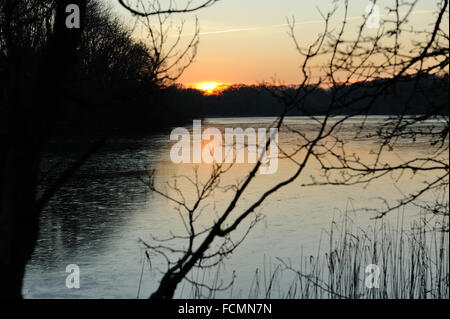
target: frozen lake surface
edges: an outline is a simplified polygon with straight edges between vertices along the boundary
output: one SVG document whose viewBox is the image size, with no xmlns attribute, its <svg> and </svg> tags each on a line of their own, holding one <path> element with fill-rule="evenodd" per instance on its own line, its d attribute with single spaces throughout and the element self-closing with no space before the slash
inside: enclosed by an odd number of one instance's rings
<svg viewBox="0 0 450 319">
<path fill-rule="evenodd" d="M 144 253 L 137 240 L 151 241 L 151 236 L 166 237 L 170 232 L 183 234 L 184 227 L 173 206 L 165 198 L 150 194 L 141 180 L 147 168 L 155 169 L 158 183 L 162 185 L 176 175 L 192 174 L 192 164 L 173 164 L 169 157 L 171 144 L 168 133 L 144 138 L 122 138 L 109 141 L 106 147 L 92 157 L 70 181 L 58 192 L 42 215 L 39 240 L 33 257 L 27 268 L 23 291 L 26 298 L 137 298 L 140 279 L 142 275 L 139 297 L 148 297 L 157 285 L 165 266 L 162 260 L 155 257 L 151 272 L 147 263 L 143 269 Z M 318 174 L 317 165 L 312 161 L 299 179 L 268 199 L 258 211 L 264 217 L 251 232 L 245 241 L 225 263 L 221 276 L 225 281 L 230 279 L 234 270 L 237 276 L 234 291 L 235 296 L 247 296 L 256 269 L 275 262 L 277 258 L 289 258 L 294 261 L 302 255 L 314 254 L 333 220 L 356 208 L 379 207 L 381 203 L 377 197 L 393 200 L 401 197 L 400 190 L 407 192 L 416 189 L 425 176 L 412 179 L 406 175 L 395 183 L 390 177 L 383 178 L 364 188 L 360 185 L 343 187 L 335 186 L 302 187 Z M 293 163 L 287 160 L 280 160 L 278 173 L 274 175 L 258 175 L 240 203 L 243 208 L 271 185 L 289 176 L 294 168 Z M 345 124 L 341 131 L 342 137 L 348 139 L 353 152 L 361 156 L 369 156 L 377 146 L 377 140 L 351 141 L 361 119 L 352 119 Z M 230 118 L 226 119 L 208 119 L 203 122 L 205 127 L 212 126 L 221 129 L 228 127 L 267 127 L 274 119 L 264 118 Z M 386 156 L 392 156 L 392 161 L 427 154 L 429 146 L 419 141 L 398 146 Z M 80 141 L 67 140 L 63 143 L 57 141 L 46 156 L 46 164 L 48 168 L 62 159 L 73 159 L 72 144 Z M 80 289 L 67 289 L 65 283 L 68 264 L 77 264 L 80 268 Z M 286 124 L 295 129 L 314 132 L 314 121 L 298 117 L 286 119 Z M 222 182 L 230 184 L 243 177 L 251 166 L 247 164 L 239 164 L 224 177 Z M 280 146 L 290 150 L 295 147 L 296 134 L 282 130 L 279 137 Z M 227 203 L 228 195 L 216 193 L 211 200 L 216 205 L 207 213 L 214 217 L 214 210 L 219 211 Z M 351 213 L 356 223 L 364 227 L 374 223 L 369 213 Z M 367 127 L 375 130 L 384 119 L 381 117 L 369 117 Z M 405 210 L 408 222 L 418 217 L 418 211 L 411 207 Z M 187 185 L 179 184 L 188 200 L 193 197 L 193 190 Z M 199 176 L 207 176 L 208 164 L 200 164 Z M 395 222 L 397 215 L 386 218 Z M 182 286 L 176 296 L 183 296 Z"/>
</svg>

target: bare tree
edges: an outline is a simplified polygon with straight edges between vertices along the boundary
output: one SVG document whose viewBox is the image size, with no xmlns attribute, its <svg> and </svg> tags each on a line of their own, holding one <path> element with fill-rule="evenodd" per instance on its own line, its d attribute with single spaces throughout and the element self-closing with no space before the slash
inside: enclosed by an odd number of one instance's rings
<svg viewBox="0 0 450 319">
<path fill-rule="evenodd" d="M 138 16 L 138 21 L 144 26 L 144 30 L 149 49 L 149 61 L 147 71 L 152 76 L 152 80 L 160 86 L 166 86 L 174 83 L 192 63 L 195 59 L 199 42 L 199 28 L 198 19 L 195 20 L 194 32 L 185 45 L 182 40 L 185 22 L 182 19 L 178 25 L 174 25 L 170 12 L 165 12 L 159 0 L 153 1 L 150 4 L 143 0 L 139 0 L 139 5 L 143 12 L 162 12 L 157 14 Z"/>
<path fill-rule="evenodd" d="M 167 1 L 167 7 L 161 7 L 157 1 L 152 0 L 148 0 L 149 6 L 147 7 L 141 7 L 141 0 L 119 0 L 119 2 L 122 6 L 133 14 L 138 16 L 145 17 L 155 15 L 165 14 L 169 14 L 188 13 L 197 11 L 201 9 L 206 8 L 211 6 L 220 0 L 204 0 L 197 2 L 190 0 L 185 1 L 183 6 L 177 6 L 175 1 L 171 0 Z"/>
<path fill-rule="evenodd" d="M 262 163 L 255 164 L 242 181 L 225 190 L 232 193 L 224 208 L 207 218 L 208 224 L 204 220 L 200 223 L 201 216 L 214 209 L 208 206 L 207 200 L 216 191 L 222 188 L 221 179 L 233 165 L 216 163 L 205 180 L 185 175 L 177 177 L 167 186 L 170 191 L 164 191 L 155 181 L 155 173 L 151 172 L 147 184 L 152 191 L 173 203 L 185 227 L 186 234 L 172 234 L 167 238 L 153 238 L 151 242 L 142 242 L 150 254 L 162 255 L 167 262 L 168 268 L 163 274 L 158 288 L 150 298 L 172 298 L 179 283 L 186 279 L 190 271 L 196 268 L 202 270 L 217 266 L 238 247 L 261 217 L 256 211 L 265 201 L 286 186 L 300 178 L 307 179 L 304 175 L 305 168 L 313 162 L 319 163 L 323 173 L 321 180 L 309 182 L 305 181 L 305 185 L 364 185 L 391 172 L 412 170 L 413 172 L 435 170 L 441 174 L 417 193 L 406 197 L 396 205 L 377 212 L 382 216 L 396 208 L 414 201 L 425 192 L 440 187 L 446 188 L 448 184 L 448 115 L 443 108 L 448 106 L 448 100 L 439 101 L 435 98 L 424 98 L 430 105 L 430 114 L 408 117 L 411 100 L 431 92 L 418 89 L 430 79 L 437 83 L 448 82 L 448 33 L 443 28 L 443 17 L 448 14 L 448 0 L 438 2 L 435 20 L 431 30 L 413 30 L 406 24 L 417 1 L 410 3 L 394 1 L 394 6 L 388 9 L 388 17 L 377 30 L 368 30 L 366 15 L 353 37 L 348 38 L 348 1 L 343 1 L 344 18 L 337 28 L 331 26 L 333 17 L 338 13 L 338 6 L 324 17 L 324 30 L 311 45 L 303 49 L 295 35 L 295 20 L 290 20 L 291 36 L 303 61 L 301 66 L 302 80 L 293 94 L 271 88 L 272 93 L 283 102 L 284 106 L 280 116 L 273 126 L 278 129 L 285 128 L 298 136 L 300 146 L 292 152 L 279 149 L 284 158 L 294 163 L 295 167 L 288 177 L 270 186 L 248 205 L 242 201 Z M 411 84 L 402 100 L 402 111 L 388 120 L 376 134 L 380 139 L 380 147 L 373 161 L 365 164 L 357 154 L 346 153 L 346 141 L 339 135 L 341 127 L 352 117 L 363 116 L 354 134 L 355 139 L 365 137 L 366 119 L 375 104 L 403 83 Z M 401 139 L 413 140 L 426 136 L 437 149 L 426 159 L 419 158 L 395 165 L 383 161 L 381 155 Z M 297 131 L 283 124 L 286 114 L 293 109 L 301 110 L 317 125 L 313 132 Z M 314 113 L 309 97 L 322 86 L 329 86 L 329 98 L 321 114 Z M 414 46 L 410 49 L 401 50 L 404 31 L 413 34 Z M 426 129 L 417 129 L 416 124 L 429 119 L 441 119 L 441 123 Z M 182 180 L 186 181 L 196 195 L 193 200 L 186 199 L 188 191 L 180 186 Z M 318 76 L 313 76 L 312 69 L 317 68 L 314 61 L 320 61 L 324 66 Z M 448 204 L 441 204 L 440 208 L 448 215 Z M 270 135 L 265 149 L 266 153 L 271 140 Z M 433 87 L 438 91 L 442 93 L 442 87 Z M 180 247 L 180 241 L 186 244 Z M 205 286 L 209 290 L 214 288 Z"/>
<path fill-rule="evenodd" d="M 363 186 L 381 177 L 390 175 L 398 180 L 403 176 L 420 175 L 421 172 L 433 172 L 434 176 L 425 182 L 423 187 L 410 194 L 406 194 L 395 203 L 390 203 L 384 200 L 385 208 L 378 210 L 378 217 L 383 217 L 388 213 L 405 205 L 412 203 L 440 215 L 448 215 L 448 200 L 444 200 L 448 192 L 449 161 L 448 152 L 449 121 L 448 116 L 448 89 L 449 37 L 444 21 L 446 16 L 448 21 L 448 0 L 438 2 L 435 14 L 435 21 L 430 29 L 417 29 L 409 23 L 418 1 L 407 2 L 397 1 L 390 7 L 386 8 L 387 14 L 376 31 L 364 29 L 365 24 L 361 25 L 358 35 L 353 40 L 345 37 L 347 25 L 344 21 L 339 33 L 327 35 L 331 49 L 321 52 L 329 58 L 326 72 L 328 82 L 332 84 L 331 91 L 338 100 L 332 104 L 342 105 L 349 101 L 356 107 L 356 100 L 363 100 L 365 105 L 346 110 L 351 116 L 368 114 L 375 103 L 380 103 L 385 95 L 399 96 L 398 113 L 387 120 L 373 133 L 367 128 L 368 124 L 364 119 L 355 133 L 354 139 L 371 138 L 379 138 L 379 148 L 372 151 L 375 156 L 369 159 L 348 152 L 345 141 L 336 135 L 329 134 L 333 147 L 323 147 L 324 155 L 315 157 L 322 167 L 324 180 L 310 184 L 354 185 L 359 184 Z M 393 163 L 383 155 L 404 143 L 420 142 L 431 147 L 427 155 Z M 441 196 L 432 208 L 427 204 L 420 204 L 420 198 L 432 191 L 438 191 Z M 418 102 L 427 106 L 425 114 L 415 115 L 414 109 Z M 296 40 L 292 23 L 291 34 L 299 50 L 301 50 Z M 347 16 L 348 1 L 345 5 L 345 16 Z M 362 95 L 355 91 L 362 89 Z"/>
</svg>

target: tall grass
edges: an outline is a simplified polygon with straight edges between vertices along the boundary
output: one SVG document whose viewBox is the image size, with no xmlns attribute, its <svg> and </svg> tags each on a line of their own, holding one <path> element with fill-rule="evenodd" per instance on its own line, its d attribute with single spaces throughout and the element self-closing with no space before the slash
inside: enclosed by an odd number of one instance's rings
<svg viewBox="0 0 450 319">
<path fill-rule="evenodd" d="M 356 299 L 363 298 L 378 299 L 449 298 L 449 233 L 442 231 L 440 225 L 449 221 L 444 221 L 431 227 L 425 219 L 413 223 L 410 229 L 405 229 L 402 223 L 392 227 L 386 222 L 381 222 L 365 229 L 357 229 L 347 215 L 340 223 L 333 222 L 328 233 L 328 249 L 324 251 L 319 250 L 316 256 L 301 257 L 300 266 L 294 267 L 291 260 L 279 260 L 279 266 L 268 276 L 256 271 L 250 296 L 255 298 L 264 297 L 271 297 L 286 298 L 316 299 L 345 298 Z M 368 265 L 375 265 L 379 268 L 378 285 L 366 285 L 370 273 L 365 271 Z M 282 277 L 288 273 L 293 274 L 294 278 L 289 281 Z M 271 291 L 258 289 L 262 286 L 269 287 Z M 271 284 L 267 285 L 266 277 L 270 278 Z M 276 286 L 273 281 L 279 282 Z M 272 291 L 275 286 L 279 287 Z"/>
<path fill-rule="evenodd" d="M 315 256 L 301 256 L 296 264 L 294 260 L 277 259 L 276 264 L 265 261 L 263 267 L 256 269 L 248 294 L 242 293 L 233 281 L 228 288 L 228 297 L 239 298 L 284 298 L 307 299 L 361 299 L 398 299 L 449 298 L 449 233 L 440 230 L 443 224 L 448 225 L 448 216 L 433 226 L 424 218 L 414 222 L 406 230 L 402 219 L 393 226 L 383 220 L 365 229 L 357 228 L 347 215 L 339 222 L 333 221 L 329 230 L 326 234 L 326 242 L 319 243 Z M 196 285 L 191 281 L 190 298 L 215 298 L 220 268 L 214 276 L 215 280 L 205 293 L 204 282 L 197 277 Z M 370 273 L 366 273 L 367 265 L 375 265 L 379 268 L 378 287 L 374 285 L 370 288 L 365 284 Z M 323 251 L 321 245 L 328 246 Z"/>
</svg>

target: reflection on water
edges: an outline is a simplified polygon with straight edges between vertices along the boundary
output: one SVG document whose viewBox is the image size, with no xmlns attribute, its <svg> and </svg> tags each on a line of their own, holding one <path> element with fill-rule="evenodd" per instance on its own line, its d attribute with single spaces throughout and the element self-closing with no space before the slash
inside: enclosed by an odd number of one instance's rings
<svg viewBox="0 0 450 319">
<path fill-rule="evenodd" d="M 152 271 L 146 268 L 142 271 L 143 252 L 138 243 L 138 239 L 150 240 L 151 236 L 164 236 L 173 233 L 183 233 L 183 226 L 176 212 L 167 200 L 149 193 L 141 180 L 149 167 L 156 170 L 158 184 L 162 187 L 175 176 L 193 174 L 192 166 L 187 164 L 174 165 L 169 158 L 170 144 L 169 133 L 145 138 L 115 139 L 89 160 L 71 180 L 58 192 L 42 215 L 40 237 L 32 260 L 28 266 L 24 284 L 24 296 L 30 298 L 136 298 L 141 274 L 142 278 L 141 296 L 148 296 L 155 288 L 160 277 L 157 268 L 165 270 L 162 261 L 155 260 Z M 394 200 L 400 195 L 398 187 L 405 191 L 413 191 L 424 176 L 411 180 L 406 176 L 395 185 L 390 177 L 379 180 L 365 188 L 358 186 L 337 187 L 333 186 L 302 187 L 303 183 L 310 181 L 310 176 L 317 175 L 317 163 L 312 162 L 300 179 L 269 199 L 259 211 L 266 218 L 256 226 L 244 243 L 226 263 L 225 277 L 229 278 L 232 271 L 236 269 L 238 288 L 244 293 L 250 288 L 253 271 L 261 266 L 265 260 L 300 256 L 301 249 L 305 253 L 315 251 L 324 229 L 328 228 L 334 215 L 351 207 L 379 206 L 376 196 Z M 296 165 L 288 160 L 280 160 L 277 175 L 258 175 L 239 205 L 244 208 L 264 190 L 291 174 Z M 54 142 L 47 155 L 44 169 L 51 167 L 62 159 L 69 161 L 77 157 L 72 151 L 81 141 Z M 260 118 L 241 118 L 237 119 L 210 119 L 204 122 L 208 126 L 213 126 L 222 129 L 226 127 L 266 127 L 274 119 Z M 403 145 L 386 155 L 391 162 L 427 153 L 427 146 L 419 141 Z M 67 264 L 76 264 L 80 267 L 81 289 L 69 289 L 65 287 L 66 269 Z M 204 217 L 207 223 L 227 202 L 230 192 L 216 192 L 211 200 L 214 204 Z M 231 185 L 244 176 L 251 166 L 247 164 L 238 164 L 222 180 L 222 185 Z M 376 145 L 375 140 L 366 140 L 351 143 L 351 151 L 369 157 Z M 316 123 L 300 118 L 289 118 L 286 123 L 295 128 L 313 132 Z M 282 131 L 279 137 L 280 146 L 288 151 L 296 145 L 297 138 L 292 132 Z M 358 123 L 356 119 L 348 122 L 342 131 L 342 137 L 351 140 Z M 193 200 L 194 190 L 186 184 L 180 184 L 186 198 Z M 359 224 L 364 225 L 372 222 L 369 215 L 361 213 L 356 218 Z M 199 177 L 205 179 L 211 166 L 202 163 L 199 167 Z M 378 116 L 368 120 L 375 130 L 381 120 Z M 418 213 L 411 207 L 407 213 L 412 219 Z"/>
</svg>

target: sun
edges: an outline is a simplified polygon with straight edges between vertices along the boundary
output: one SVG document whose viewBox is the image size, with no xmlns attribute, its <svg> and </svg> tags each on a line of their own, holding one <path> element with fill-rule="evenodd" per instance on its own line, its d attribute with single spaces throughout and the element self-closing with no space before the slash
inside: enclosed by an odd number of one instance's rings
<svg viewBox="0 0 450 319">
<path fill-rule="evenodd" d="M 226 89 L 229 85 L 230 84 L 217 82 L 209 81 L 204 81 L 206 82 L 201 82 L 193 84 L 192 86 L 193 88 L 201 91 L 205 95 L 212 95 L 217 94 L 221 92 Z"/>
</svg>

